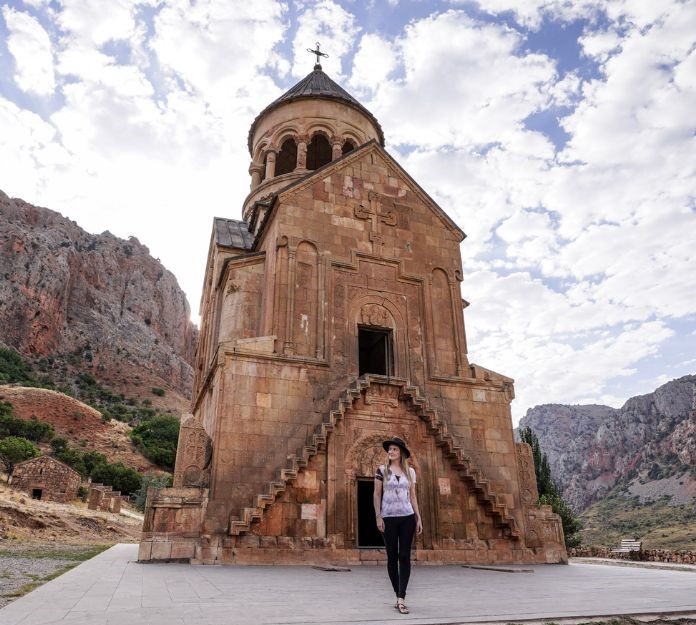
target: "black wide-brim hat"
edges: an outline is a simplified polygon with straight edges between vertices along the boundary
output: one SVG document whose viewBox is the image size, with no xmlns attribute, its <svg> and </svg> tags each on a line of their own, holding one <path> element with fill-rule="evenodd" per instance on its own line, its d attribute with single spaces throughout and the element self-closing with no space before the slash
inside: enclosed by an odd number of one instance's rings
<svg viewBox="0 0 696 625">
<path fill-rule="evenodd" d="M 387 452 L 390 445 L 394 445 L 398 446 L 401 450 L 405 458 L 409 458 L 411 454 L 405 442 L 401 438 L 397 437 L 391 437 L 393 438 L 383 441 L 383 449 Z"/>
</svg>

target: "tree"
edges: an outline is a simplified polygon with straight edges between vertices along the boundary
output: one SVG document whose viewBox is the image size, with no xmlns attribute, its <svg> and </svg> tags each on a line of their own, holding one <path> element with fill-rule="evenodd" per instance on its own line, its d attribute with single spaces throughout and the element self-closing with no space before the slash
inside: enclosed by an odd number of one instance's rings
<svg viewBox="0 0 696 625">
<path fill-rule="evenodd" d="M 142 478 L 141 486 L 135 495 L 134 505 L 137 510 L 144 512 L 148 488 L 160 488 L 171 487 L 173 483 L 173 476 L 168 473 L 163 473 L 159 475 L 152 473 L 146 473 Z"/>
<path fill-rule="evenodd" d="M 25 386 L 36 386 L 37 382 L 33 375 L 30 367 L 17 352 L 11 349 L 0 348 L 0 384 L 19 383 Z"/>
<path fill-rule="evenodd" d="M 180 425 L 179 420 L 175 417 L 167 415 L 157 415 L 134 428 L 130 435 L 133 442 L 142 452 L 146 457 L 158 465 L 170 470 L 174 468 Z"/>
<path fill-rule="evenodd" d="M 13 405 L 8 402 L 0 402 L 0 438 L 11 436 L 18 436 L 36 442 L 51 440 L 54 435 L 53 427 L 49 423 L 37 420 L 33 418 L 29 420 L 18 418 L 13 415 Z"/>
<path fill-rule="evenodd" d="M 539 496 L 538 505 L 550 505 L 554 513 L 560 516 L 562 523 L 566 548 L 578 547 L 582 540 L 579 532 L 583 525 L 562 497 L 560 488 L 552 478 L 548 458 L 546 454 L 542 452 L 537 436 L 530 427 L 520 429 L 519 433 L 521 441 L 530 445 L 533 455 L 537 485 Z"/>
<path fill-rule="evenodd" d="M 112 486 L 114 490 L 118 490 L 125 495 L 129 495 L 139 490 L 141 486 L 142 478 L 141 474 L 120 462 L 104 464 L 97 465 L 92 472 L 91 476 L 94 482 L 98 482 Z"/>
<path fill-rule="evenodd" d="M 521 441 L 530 445 L 533 455 L 537 485 L 539 496 L 552 495 L 558 495 L 560 491 L 552 478 L 547 455 L 541 452 L 539 441 L 537 437 L 530 427 L 520 429 L 519 433 Z"/>
<path fill-rule="evenodd" d="M 0 461 L 5 467 L 8 477 L 12 475 L 15 465 L 20 462 L 40 455 L 40 450 L 30 441 L 22 437 L 10 436 L 0 440 Z"/>
</svg>

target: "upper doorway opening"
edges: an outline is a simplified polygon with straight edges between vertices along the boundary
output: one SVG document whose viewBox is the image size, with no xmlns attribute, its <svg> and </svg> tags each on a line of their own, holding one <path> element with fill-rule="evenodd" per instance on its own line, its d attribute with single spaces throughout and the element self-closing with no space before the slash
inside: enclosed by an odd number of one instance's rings
<svg viewBox="0 0 696 625">
<path fill-rule="evenodd" d="M 386 375 L 392 375 L 392 330 L 358 326 L 359 362 L 359 375 L 367 374 Z"/>
<path fill-rule="evenodd" d="M 331 145 L 326 137 L 320 133 L 315 133 L 307 147 L 307 151 L 306 166 L 308 170 L 315 170 L 332 161 L 332 150 Z"/>
</svg>

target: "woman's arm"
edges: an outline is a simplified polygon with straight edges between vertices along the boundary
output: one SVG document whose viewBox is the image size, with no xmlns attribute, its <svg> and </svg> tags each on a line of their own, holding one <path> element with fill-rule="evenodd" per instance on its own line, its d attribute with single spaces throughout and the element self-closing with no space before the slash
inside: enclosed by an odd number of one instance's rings
<svg viewBox="0 0 696 625">
<path fill-rule="evenodd" d="M 384 522 L 381 516 L 381 509 L 382 493 L 383 485 L 382 481 L 376 477 L 374 480 L 374 485 L 373 504 L 375 512 L 376 518 L 377 527 L 380 532 L 384 532 Z"/>
<path fill-rule="evenodd" d="M 415 481 L 412 481 L 410 488 L 410 498 L 413 509 L 415 514 L 416 520 L 416 530 L 417 534 L 421 534 L 423 530 L 423 526 L 417 500 L 416 489 Z"/>
</svg>

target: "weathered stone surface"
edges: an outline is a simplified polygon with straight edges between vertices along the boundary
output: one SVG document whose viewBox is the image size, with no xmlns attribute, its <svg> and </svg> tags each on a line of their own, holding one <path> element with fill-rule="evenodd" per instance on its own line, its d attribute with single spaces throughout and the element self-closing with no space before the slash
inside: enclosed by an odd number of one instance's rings
<svg viewBox="0 0 696 625">
<path fill-rule="evenodd" d="M 696 465 L 696 410 L 693 404 L 696 376 L 690 375 L 668 382 L 652 393 L 631 398 L 619 409 L 599 405 L 573 406 L 551 404 L 532 407 L 520 422 L 520 427 L 531 427 L 538 437 L 542 448 L 548 456 L 552 474 L 562 486 L 565 498 L 575 510 L 581 511 L 608 491 L 620 480 L 625 478 L 632 472 L 641 474 L 642 481 L 654 481 L 657 471 L 650 472 L 654 464 L 661 475 L 676 471 L 680 465 L 690 467 Z M 668 480 L 660 480 L 659 496 L 671 494 L 683 499 L 679 492 L 679 480 L 675 480 L 672 489 Z M 637 485 L 637 495 L 647 495 L 647 489 Z M 687 475 L 683 480 L 693 483 Z"/>
<path fill-rule="evenodd" d="M 174 276 L 149 254 L 149 250 L 135 238 L 123 240 L 107 232 L 97 235 L 87 233 L 76 224 L 53 211 L 10 198 L 0 191 L 0 319 L 2 342 L 26 355 L 37 356 L 78 353 L 99 373 L 99 379 L 117 382 L 148 372 L 160 379 L 163 384 L 186 396 L 190 395 L 192 368 L 197 332 L 191 321 L 188 303 Z"/>
</svg>

